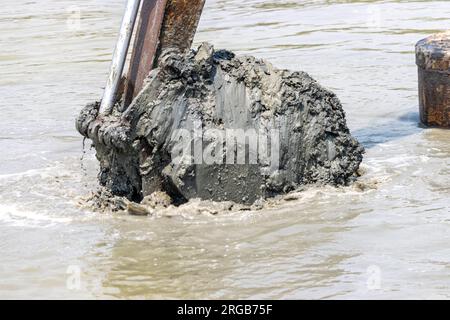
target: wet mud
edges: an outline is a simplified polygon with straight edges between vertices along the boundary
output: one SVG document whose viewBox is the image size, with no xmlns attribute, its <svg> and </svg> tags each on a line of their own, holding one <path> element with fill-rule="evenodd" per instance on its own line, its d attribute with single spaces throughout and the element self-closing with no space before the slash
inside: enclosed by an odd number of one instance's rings
<svg viewBox="0 0 450 320">
<path fill-rule="evenodd" d="M 289 192 L 305 185 L 347 185 L 356 179 L 364 150 L 348 129 L 343 108 L 335 94 L 324 88 L 306 73 L 277 69 L 268 62 L 251 56 L 237 56 L 228 50 L 216 50 L 205 42 L 197 49 L 185 54 L 170 49 L 161 55 L 157 68 L 150 73 L 143 90 L 123 113 L 119 102 L 111 115 L 105 116 L 98 115 L 99 103 L 90 104 L 82 110 L 76 122 L 78 131 L 93 142 L 100 165 L 99 181 L 111 194 L 139 202 L 157 192 L 167 194 L 173 204 L 180 204 L 195 198 L 214 201 L 228 201 L 249 205 L 258 200 Z"/>
</svg>

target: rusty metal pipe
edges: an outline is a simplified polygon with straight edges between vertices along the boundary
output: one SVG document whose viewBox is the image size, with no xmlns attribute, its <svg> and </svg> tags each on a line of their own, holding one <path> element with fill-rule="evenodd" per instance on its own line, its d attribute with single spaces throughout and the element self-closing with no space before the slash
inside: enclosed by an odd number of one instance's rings
<svg viewBox="0 0 450 320">
<path fill-rule="evenodd" d="M 104 92 L 100 108 L 100 115 L 106 115 L 110 114 L 116 101 L 116 95 L 121 79 L 122 74 L 126 60 L 129 46 L 133 32 L 134 27 L 141 0 L 128 0 L 125 13 L 122 22 L 118 39 L 114 53 L 109 75 L 107 83 Z"/>
</svg>

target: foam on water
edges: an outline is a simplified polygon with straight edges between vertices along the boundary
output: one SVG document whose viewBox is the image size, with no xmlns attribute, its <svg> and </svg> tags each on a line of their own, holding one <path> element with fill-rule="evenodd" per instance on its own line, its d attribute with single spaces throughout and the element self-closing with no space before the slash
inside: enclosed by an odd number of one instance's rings
<svg viewBox="0 0 450 320">
<path fill-rule="evenodd" d="M 0 204 L 0 223 L 15 227 L 51 227 L 57 224 L 66 224 L 70 223 L 73 219 L 66 217 L 62 217 L 52 216 L 47 212 L 38 212 L 28 211 L 15 205 L 6 205 Z"/>
</svg>

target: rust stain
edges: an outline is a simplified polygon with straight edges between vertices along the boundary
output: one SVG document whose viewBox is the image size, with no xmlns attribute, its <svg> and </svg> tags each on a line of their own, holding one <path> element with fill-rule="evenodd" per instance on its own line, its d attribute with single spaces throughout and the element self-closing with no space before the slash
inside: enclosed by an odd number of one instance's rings
<svg viewBox="0 0 450 320">
<path fill-rule="evenodd" d="M 206 0 L 169 0 L 166 10 L 166 13 L 163 25 L 163 32 L 161 33 L 160 44 L 161 42 L 160 49 L 162 50 L 166 48 L 176 48 L 183 51 L 190 49 L 203 9 Z"/>
</svg>

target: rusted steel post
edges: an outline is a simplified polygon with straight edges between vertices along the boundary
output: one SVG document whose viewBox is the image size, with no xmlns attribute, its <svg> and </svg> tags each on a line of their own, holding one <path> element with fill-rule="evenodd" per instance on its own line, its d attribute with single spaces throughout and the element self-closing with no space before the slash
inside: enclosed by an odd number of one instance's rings
<svg viewBox="0 0 450 320">
<path fill-rule="evenodd" d="M 100 114 L 105 115 L 110 114 L 114 105 L 117 91 L 119 87 L 124 67 L 129 46 L 135 23 L 141 0 L 128 0 L 125 13 L 122 22 L 118 40 L 115 49 L 108 79 L 105 89 L 100 108 Z"/>
<path fill-rule="evenodd" d="M 206 0 L 143 0 L 144 2 L 141 10 L 140 19 L 137 31 L 125 89 L 124 106 L 126 108 L 143 88 L 143 84 L 145 79 L 154 67 L 161 52 L 168 48 L 176 48 L 182 51 L 190 49 L 204 6 Z"/>
<path fill-rule="evenodd" d="M 428 126 L 444 128 L 450 128 L 450 30 L 449 32 L 433 35 L 418 42 L 416 46 L 416 62 L 418 66 L 419 80 L 419 91 L 420 115 L 422 123 Z"/>
</svg>

